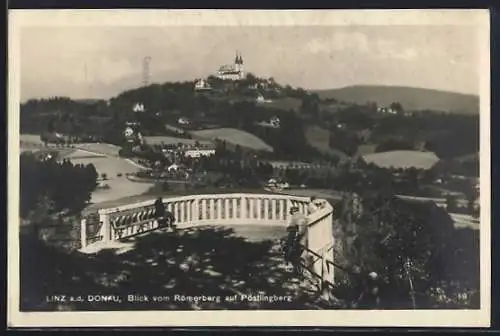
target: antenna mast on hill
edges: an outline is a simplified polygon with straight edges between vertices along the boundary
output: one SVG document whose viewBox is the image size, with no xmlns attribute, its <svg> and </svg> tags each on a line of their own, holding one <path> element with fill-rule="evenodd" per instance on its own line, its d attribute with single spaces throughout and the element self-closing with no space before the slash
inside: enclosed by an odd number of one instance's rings
<svg viewBox="0 0 500 336">
<path fill-rule="evenodd" d="M 148 86 L 150 81 L 150 72 L 149 65 L 151 61 L 151 57 L 150 56 L 146 56 L 143 60 L 143 69 L 142 73 L 143 77 L 143 81 L 142 82 L 143 86 Z"/>
</svg>

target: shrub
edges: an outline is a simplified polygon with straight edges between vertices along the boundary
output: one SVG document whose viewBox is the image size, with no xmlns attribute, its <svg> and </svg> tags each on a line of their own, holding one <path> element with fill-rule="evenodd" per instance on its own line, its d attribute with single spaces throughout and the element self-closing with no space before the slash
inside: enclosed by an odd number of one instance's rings
<svg viewBox="0 0 500 336">
<path fill-rule="evenodd" d="M 90 194 L 95 188 L 98 174 L 94 166 L 90 164 L 85 166 L 81 165 L 73 165 L 70 161 L 66 160 L 60 163 L 55 160 L 40 161 L 34 154 L 27 153 L 21 155 L 20 166 L 20 195 L 21 215 L 23 218 L 36 209 L 39 204 L 41 199 L 45 196 L 49 197 L 49 202 L 53 203 L 53 209 L 48 211 L 60 211 L 66 209 L 73 211 L 80 211 L 90 199 Z"/>
</svg>

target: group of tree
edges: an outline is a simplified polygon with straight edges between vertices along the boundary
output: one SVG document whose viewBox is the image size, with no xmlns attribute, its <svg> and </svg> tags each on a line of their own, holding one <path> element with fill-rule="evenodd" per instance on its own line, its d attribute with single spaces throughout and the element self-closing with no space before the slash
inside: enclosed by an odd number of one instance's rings
<svg viewBox="0 0 500 336">
<path fill-rule="evenodd" d="M 415 148 L 415 143 L 410 140 L 402 138 L 388 138 L 388 139 L 378 144 L 375 150 L 375 152 L 397 151 L 400 150 L 414 150 Z"/>
<path fill-rule="evenodd" d="M 361 144 L 373 144 L 378 146 L 378 151 L 401 149 L 418 149 L 419 145 L 424 143 L 424 149 L 435 153 L 441 159 L 451 159 L 462 156 L 477 153 L 479 149 L 479 115 L 467 115 L 449 114 L 440 112 L 426 111 L 415 112 L 410 115 L 398 114 L 382 114 L 376 113 L 376 108 L 370 105 L 358 105 L 352 104 L 341 108 L 335 113 L 319 110 L 321 122 L 331 133 L 330 147 L 338 149 L 348 153 L 355 153 Z M 360 131 L 367 131 L 368 137 L 360 136 Z"/>
<path fill-rule="evenodd" d="M 479 308 L 479 236 L 476 231 L 469 229 L 455 229 L 453 221 L 444 209 L 438 207 L 433 203 L 412 202 L 396 198 L 390 193 L 375 191 L 368 192 L 360 190 L 357 194 L 349 193 L 336 206 L 334 225 L 338 242 L 337 262 L 343 265 L 348 272 L 337 271 L 338 277 L 345 286 L 341 292 L 347 300 L 356 301 L 358 296 L 363 290 L 363 276 L 371 272 L 376 272 L 379 276 L 379 296 L 381 300 L 382 308 L 395 309 L 428 308 Z"/>
<path fill-rule="evenodd" d="M 244 130 L 257 136 L 274 148 L 273 158 L 284 160 L 322 160 L 326 157 L 310 145 L 305 135 L 305 122 L 317 124 L 330 130 L 330 148 L 339 150 L 351 156 L 357 153 L 359 146 L 366 144 L 375 144 L 378 151 L 417 148 L 423 144 L 423 149 L 435 152 L 438 157 L 446 160 L 479 152 L 479 117 L 423 111 L 415 112 L 410 115 L 377 113 L 376 104 L 344 104 L 335 112 L 330 112 L 327 105 L 317 94 L 260 79 L 253 75 L 248 75 L 246 79 L 238 83 L 230 81 L 235 88 L 263 83 L 276 88 L 283 96 L 299 99 L 301 103 L 298 112 L 256 103 L 252 100 L 240 100 L 229 92 L 218 98 L 196 94 L 192 82 L 185 82 L 156 84 L 126 91 L 108 101 L 86 102 L 76 101 L 66 98 L 54 98 L 43 100 L 31 100 L 21 105 L 21 131 L 27 133 L 51 134 L 58 132 L 77 140 L 103 141 L 123 146 L 125 140 L 123 134 L 126 122 L 133 120 L 140 123 L 142 135 L 170 135 L 165 128 L 165 123 L 176 123 L 180 116 L 189 117 L 195 124 L 204 125 L 209 119 L 211 124 Z M 260 127 L 258 122 L 277 116 L 280 120 L 280 128 Z M 145 104 L 145 112 L 135 113 L 132 108 L 138 102 Z M 404 110 L 403 106 L 396 102 L 390 106 L 399 110 Z"/>
<path fill-rule="evenodd" d="M 40 210 L 48 213 L 53 212 L 67 211 L 74 213 L 82 210 L 90 199 L 92 191 L 96 189 L 98 173 L 92 164 L 84 165 L 74 165 L 69 160 L 65 160 L 58 162 L 55 158 L 42 160 L 30 153 L 23 153 L 20 158 L 20 214 L 21 218 L 28 218 L 34 214 L 32 213 Z"/>
</svg>

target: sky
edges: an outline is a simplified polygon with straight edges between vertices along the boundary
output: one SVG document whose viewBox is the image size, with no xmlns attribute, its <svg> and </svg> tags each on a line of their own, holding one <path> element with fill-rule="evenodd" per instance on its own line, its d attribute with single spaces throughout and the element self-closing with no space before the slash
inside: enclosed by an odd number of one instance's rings
<svg viewBox="0 0 500 336">
<path fill-rule="evenodd" d="M 151 82 L 184 81 L 207 76 L 214 73 L 220 65 L 232 63 L 237 50 L 242 54 L 245 70 L 261 77 L 273 77 L 280 83 L 308 89 L 328 89 L 354 85 L 396 85 L 429 88 L 479 95 L 479 51 L 477 47 L 477 32 L 473 26 L 400 26 L 261 26 L 218 27 L 213 26 L 129 27 L 23 27 L 21 33 L 20 55 L 21 79 L 21 100 L 53 96 L 66 96 L 74 98 L 96 98 L 109 99 L 123 91 L 140 86 L 142 79 L 142 65 L 144 57 L 151 56 L 150 69 Z"/>
</svg>

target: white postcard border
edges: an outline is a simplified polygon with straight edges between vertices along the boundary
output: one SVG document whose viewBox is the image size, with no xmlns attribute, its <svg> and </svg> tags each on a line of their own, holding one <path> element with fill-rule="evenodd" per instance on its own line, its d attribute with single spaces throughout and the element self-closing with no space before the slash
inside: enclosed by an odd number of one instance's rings
<svg viewBox="0 0 500 336">
<path fill-rule="evenodd" d="M 490 218 L 491 214 L 490 121 L 490 31 L 488 10 L 317 10 L 313 11 L 299 10 L 274 11 L 189 10 L 14 10 L 9 12 L 9 42 L 8 46 L 9 90 L 8 124 L 9 130 L 8 147 L 8 327 L 64 327 L 137 326 L 141 327 L 162 326 L 303 326 L 380 327 L 384 326 L 401 327 L 486 327 L 490 325 L 491 275 Z M 226 26 L 243 25 L 264 26 L 345 25 L 474 25 L 478 27 L 478 47 L 481 51 L 480 65 L 480 143 L 480 186 L 481 216 L 480 226 L 481 252 L 481 310 L 357 311 L 338 310 L 310 311 L 165 311 L 73 312 L 26 313 L 19 311 L 19 222 L 18 214 L 19 200 L 19 146 L 20 52 L 19 48 L 21 29 L 27 26 L 111 26 L 166 26 L 209 25 Z"/>
</svg>

